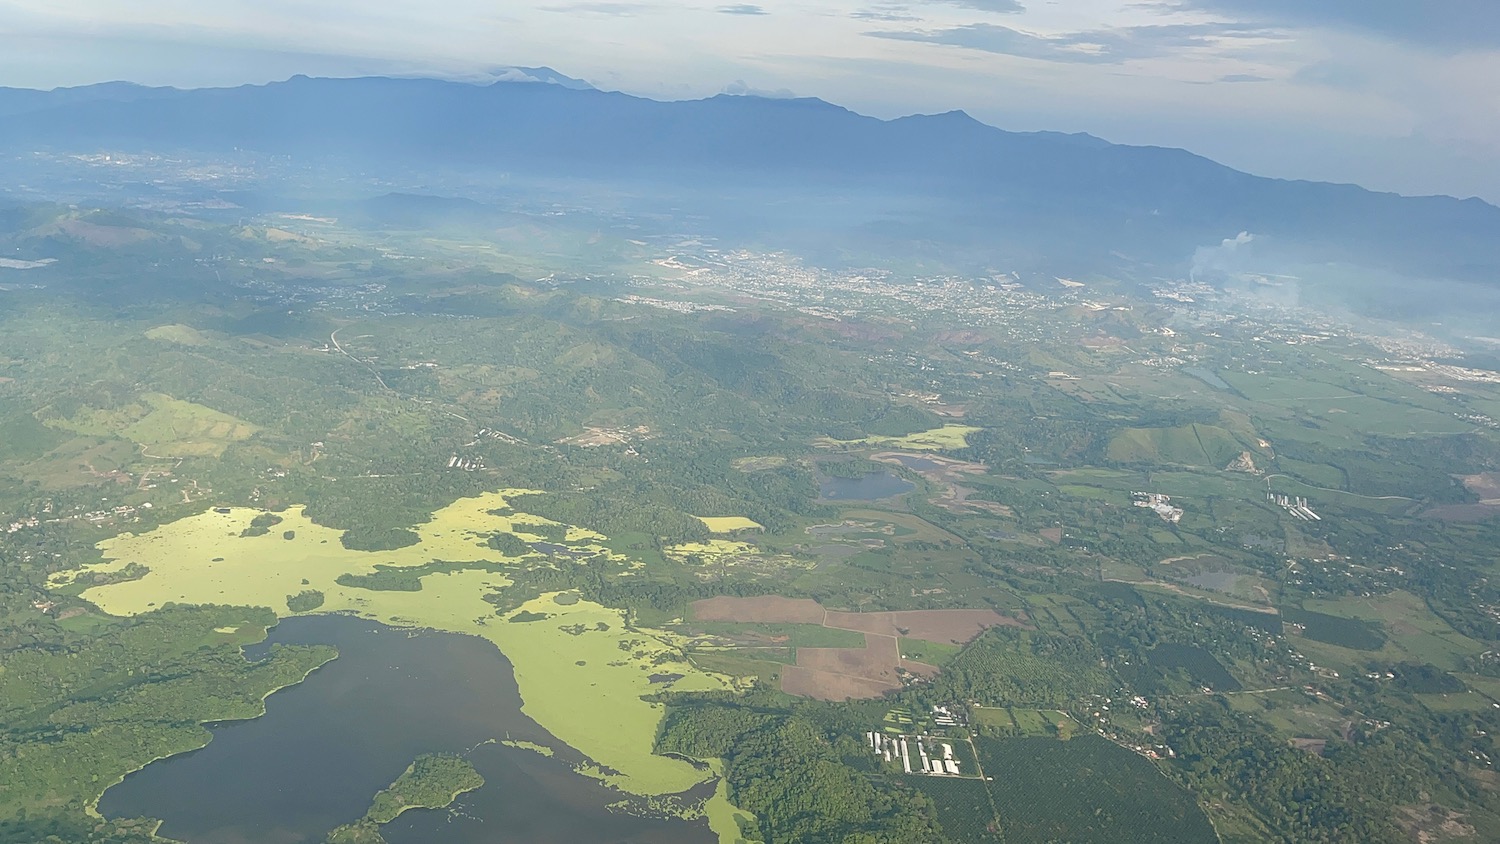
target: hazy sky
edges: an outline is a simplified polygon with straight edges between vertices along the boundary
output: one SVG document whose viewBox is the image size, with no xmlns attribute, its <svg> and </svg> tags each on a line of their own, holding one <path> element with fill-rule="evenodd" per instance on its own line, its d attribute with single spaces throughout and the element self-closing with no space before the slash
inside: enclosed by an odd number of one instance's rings
<svg viewBox="0 0 1500 844">
<path fill-rule="evenodd" d="M 0 85 L 50 87 L 117 79 L 184 87 L 262 82 L 294 75 L 428 74 L 481 79 L 498 65 L 545 65 L 603 87 L 659 98 L 700 97 L 727 90 L 816 96 L 881 117 L 961 108 L 1002 129 L 1086 131 L 1114 141 L 1185 147 L 1237 167 L 1266 175 L 1356 182 L 1381 190 L 1500 197 L 1500 0 L 871 0 L 770 0 L 694 3 L 641 0 L 420 0 L 0 0 Z"/>
</svg>

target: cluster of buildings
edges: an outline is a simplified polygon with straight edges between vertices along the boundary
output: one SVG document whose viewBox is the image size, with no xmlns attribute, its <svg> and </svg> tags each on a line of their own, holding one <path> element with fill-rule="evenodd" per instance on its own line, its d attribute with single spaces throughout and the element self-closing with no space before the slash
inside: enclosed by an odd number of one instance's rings
<svg viewBox="0 0 1500 844">
<path fill-rule="evenodd" d="M 899 735 L 892 737 L 880 731 L 866 732 L 866 739 L 873 753 L 887 762 L 901 761 L 904 773 L 918 773 L 934 776 L 960 776 L 960 762 L 955 758 L 951 741 L 924 736 Z M 914 770 L 911 751 L 915 747 L 919 770 Z"/>
<path fill-rule="evenodd" d="M 513 445 L 524 445 L 523 441 L 509 434 L 486 427 L 481 427 L 476 434 L 476 442 L 482 438 L 487 438 L 501 441 Z"/>
<path fill-rule="evenodd" d="M 1180 508 L 1171 505 L 1169 496 L 1162 494 L 1143 492 L 1132 492 L 1133 504 L 1138 507 L 1150 509 L 1168 523 L 1177 524 L 1185 511 Z"/>
<path fill-rule="evenodd" d="M 460 469 L 466 471 L 473 471 L 485 469 L 483 457 L 469 457 L 453 455 L 448 463 L 447 468 L 452 469 Z"/>
<path fill-rule="evenodd" d="M 1267 492 L 1267 501 L 1276 504 L 1303 521 L 1321 521 L 1321 517 L 1309 508 L 1307 499 L 1303 497 L 1289 497 L 1285 495 Z"/>
<path fill-rule="evenodd" d="M 729 306 L 660 299 L 631 294 L 616 298 L 616 301 L 649 306 L 663 309 L 679 313 L 692 313 L 714 311 L 732 312 L 736 309 Z M 657 261 L 659 265 L 673 267 L 666 261 Z M 673 268 L 683 267 L 679 264 Z"/>
<path fill-rule="evenodd" d="M 153 509 L 153 503 L 147 502 L 138 506 L 132 505 L 118 505 L 111 508 L 103 508 L 82 513 L 43 520 L 34 516 L 20 518 L 5 525 L 3 530 L 7 534 L 14 534 L 26 529 L 35 528 L 45 523 L 52 524 L 81 520 L 96 524 L 118 518 L 138 518 L 139 509 Z M 50 505 L 45 512 L 50 512 Z"/>
<path fill-rule="evenodd" d="M 957 727 L 964 726 L 962 722 L 962 716 L 959 711 L 948 706 L 934 705 L 932 714 L 934 724 L 940 727 Z"/>
<path fill-rule="evenodd" d="M 875 268 L 835 270 L 809 266 L 787 253 L 722 250 L 693 239 L 663 245 L 675 251 L 667 258 L 654 260 L 657 265 L 685 273 L 681 282 L 642 277 L 638 280 L 658 291 L 706 287 L 783 305 L 810 316 L 839 319 L 863 315 L 876 305 L 882 314 L 897 313 L 914 317 L 940 313 L 955 326 L 1008 328 L 1012 339 L 1042 339 L 1043 329 L 1033 319 L 1035 313 L 1064 307 L 1057 299 L 1027 291 L 1022 285 L 1010 282 L 1015 275 L 997 275 L 990 278 L 948 275 L 909 278 Z M 686 311 L 688 305 L 639 295 L 625 301 Z"/>
</svg>

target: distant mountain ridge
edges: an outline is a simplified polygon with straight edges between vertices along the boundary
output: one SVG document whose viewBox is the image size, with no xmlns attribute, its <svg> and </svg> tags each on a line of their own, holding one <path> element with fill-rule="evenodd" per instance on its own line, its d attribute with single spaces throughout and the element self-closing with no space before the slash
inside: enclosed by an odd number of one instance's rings
<svg viewBox="0 0 1500 844">
<path fill-rule="evenodd" d="M 876 191 L 940 201 L 960 209 L 977 231 L 1032 231 L 1056 243 L 1065 230 L 1080 248 L 1181 255 L 1244 230 L 1304 245 L 1322 260 L 1377 260 L 1414 272 L 1475 281 L 1500 282 L 1500 209 L 1476 199 L 1396 196 L 1351 186 L 1254 177 L 1177 148 L 1118 146 L 1088 135 L 1009 132 L 980 123 L 961 111 L 880 121 L 817 99 L 772 99 L 725 95 L 694 101 L 663 102 L 594 89 L 543 68 L 514 68 L 516 75 L 554 84 L 474 84 L 428 79 L 370 77 L 343 79 L 296 77 L 281 83 L 214 89 L 176 90 L 115 84 L 42 92 L 0 88 L 0 150 L 224 152 L 235 148 L 306 157 L 329 156 L 378 165 L 463 167 L 548 176 L 650 179 L 696 186 L 752 187 L 765 190 Z"/>
</svg>

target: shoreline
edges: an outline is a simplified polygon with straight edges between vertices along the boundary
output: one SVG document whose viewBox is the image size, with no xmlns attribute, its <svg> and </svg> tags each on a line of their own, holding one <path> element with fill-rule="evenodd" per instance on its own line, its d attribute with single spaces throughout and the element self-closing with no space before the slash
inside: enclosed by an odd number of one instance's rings
<svg viewBox="0 0 1500 844">
<path fill-rule="evenodd" d="M 336 648 L 333 656 L 308 669 L 300 678 L 269 690 L 260 697 L 260 713 L 242 718 L 213 718 L 198 721 L 196 725 L 207 733 L 208 739 L 195 746 L 164 755 L 159 755 L 125 772 L 102 789 L 97 796 L 90 800 L 84 807 L 86 814 L 90 817 L 102 820 L 107 820 L 98 812 L 98 805 L 107 791 L 122 782 L 131 775 L 139 772 L 157 762 L 202 749 L 211 743 L 213 736 L 212 732 L 206 725 L 212 723 L 226 723 L 254 720 L 264 716 L 266 712 L 266 701 L 276 693 L 301 684 L 318 671 L 339 658 Z M 280 624 L 281 619 L 277 618 L 277 624 L 266 627 L 267 635 L 261 642 L 268 638 L 270 631 Z M 156 818 L 156 825 L 151 832 L 154 837 L 163 820 Z"/>
</svg>

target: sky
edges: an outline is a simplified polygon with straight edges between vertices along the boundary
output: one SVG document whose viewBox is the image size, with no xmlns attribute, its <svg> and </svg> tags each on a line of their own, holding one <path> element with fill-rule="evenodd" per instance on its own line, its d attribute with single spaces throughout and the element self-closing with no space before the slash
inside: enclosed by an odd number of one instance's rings
<svg viewBox="0 0 1500 844">
<path fill-rule="evenodd" d="M 507 66 L 546 66 L 603 88 L 666 100 L 730 93 L 815 96 L 879 118 L 959 109 L 1004 129 L 1087 132 L 1115 142 L 1183 147 L 1238 168 L 1267 176 L 1349 182 L 1409 194 L 1442 193 L 1500 201 L 1500 0 L 783 0 L 669 3 L 651 0 L 153 0 L 0 0 L 0 85 L 45 88 L 114 80 L 192 87 L 264 83 L 294 75 L 426 75 L 485 81 Z"/>
</svg>

